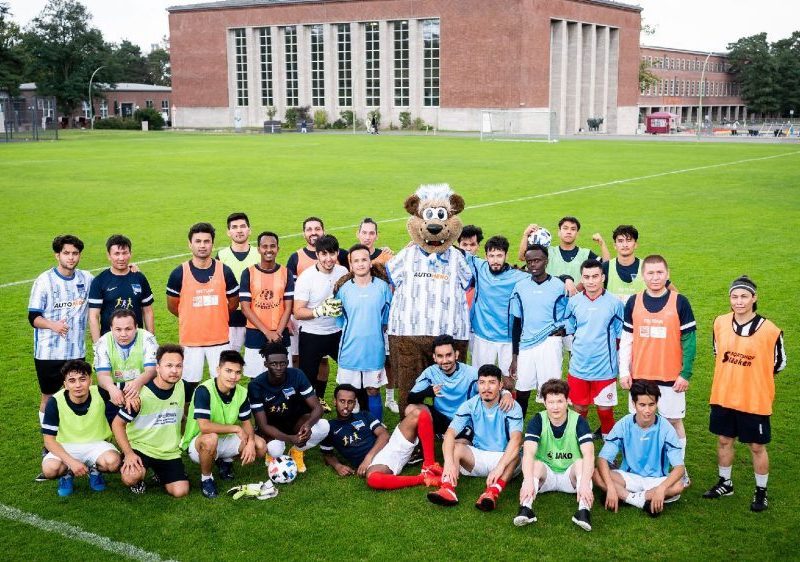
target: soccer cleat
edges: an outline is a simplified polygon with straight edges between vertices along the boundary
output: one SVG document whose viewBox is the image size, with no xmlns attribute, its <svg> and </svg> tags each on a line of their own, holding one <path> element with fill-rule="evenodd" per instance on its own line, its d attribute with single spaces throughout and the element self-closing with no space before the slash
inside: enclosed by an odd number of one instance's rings
<svg viewBox="0 0 800 562">
<path fill-rule="evenodd" d="M 386 408 L 393 413 L 398 414 L 399 414 L 399 404 L 394 400 L 386 400 L 385 405 Z"/>
<path fill-rule="evenodd" d="M 731 480 L 720 477 L 719 478 L 718 482 L 701 496 L 706 499 L 716 499 L 727 496 L 732 496 L 734 493 L 734 488 Z"/>
<path fill-rule="evenodd" d="M 452 488 L 442 486 L 438 490 L 430 492 L 427 495 L 428 500 L 433 503 L 438 505 L 450 507 L 458 504 L 458 499 L 455 492 Z"/>
<path fill-rule="evenodd" d="M 137 495 L 141 495 L 145 493 L 146 491 L 146 485 L 144 480 L 143 480 L 138 483 L 129 487 L 132 493 Z"/>
<path fill-rule="evenodd" d="M 660 516 L 662 512 L 657 512 L 653 511 L 652 506 L 651 500 L 646 500 L 642 509 L 651 517 L 655 518 Z"/>
<path fill-rule="evenodd" d="M 591 515 L 589 510 L 584 508 L 585 509 L 578 509 L 575 513 L 572 518 L 572 522 L 581 528 L 588 532 L 592 530 L 591 523 Z"/>
<path fill-rule="evenodd" d="M 476 508 L 482 511 L 487 512 L 494 510 L 496 508 L 497 500 L 497 495 L 491 491 L 487 490 L 482 493 L 477 500 L 475 504 Z"/>
<path fill-rule="evenodd" d="M 754 494 L 753 499 L 750 506 L 750 510 L 754 512 L 762 512 L 768 508 L 767 487 L 760 487 L 756 486 Z"/>
<path fill-rule="evenodd" d="M 423 462 L 424 458 L 420 447 L 418 445 L 412 452 L 411 456 L 406 464 L 409 465 L 414 465 Z"/>
<path fill-rule="evenodd" d="M 233 462 L 229 460 L 221 460 L 221 459 L 216 462 L 218 469 L 219 475 L 222 480 L 234 480 Z"/>
<path fill-rule="evenodd" d="M 520 527 L 533 523 L 537 521 L 537 517 L 533 508 L 521 505 L 517 514 L 514 518 L 513 522 L 515 526 Z"/>
<path fill-rule="evenodd" d="M 677 494 L 677 495 L 670 497 L 666 497 L 664 500 L 664 505 L 669 504 L 677 502 L 681 498 L 681 494 Z"/>
<path fill-rule="evenodd" d="M 103 492 L 106 488 L 106 483 L 102 474 L 95 470 L 91 470 L 89 476 L 89 485 L 91 489 L 96 492 Z"/>
<path fill-rule="evenodd" d="M 72 494 L 74 490 L 74 481 L 72 473 L 68 473 L 58 479 L 58 487 L 57 492 L 60 497 L 64 497 L 68 496 Z"/>
<path fill-rule="evenodd" d="M 304 452 L 300 450 L 293 446 L 289 451 L 289 455 L 294 461 L 297 467 L 297 473 L 305 473 L 307 469 L 304 460 Z"/>
<path fill-rule="evenodd" d="M 421 473 L 424 479 L 424 485 L 427 487 L 432 487 L 439 488 L 441 484 L 442 467 L 437 463 L 432 464 L 422 468 Z"/>
<path fill-rule="evenodd" d="M 41 472 L 34 478 L 34 482 L 44 482 L 48 480 L 48 478 L 46 478 L 43 472 Z"/>
<path fill-rule="evenodd" d="M 333 410 L 331 408 L 323 398 L 319 398 L 319 401 L 321 406 L 324 413 L 329 413 Z"/>
<path fill-rule="evenodd" d="M 210 478 L 205 480 L 201 480 L 200 485 L 203 496 L 209 499 L 214 499 L 218 497 L 218 492 L 214 478 Z"/>
</svg>

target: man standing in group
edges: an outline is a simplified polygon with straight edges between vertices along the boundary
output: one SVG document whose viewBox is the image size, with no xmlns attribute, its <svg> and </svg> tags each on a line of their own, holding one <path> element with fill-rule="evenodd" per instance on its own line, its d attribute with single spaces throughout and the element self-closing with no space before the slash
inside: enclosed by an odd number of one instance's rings
<svg viewBox="0 0 800 562">
<path fill-rule="evenodd" d="M 123 484 L 130 487 L 132 492 L 139 494 L 146 492 L 144 481 L 148 468 L 152 469 L 167 494 L 177 498 L 189 494 L 189 482 L 181 458 L 181 424 L 184 402 L 184 383 L 181 379 L 183 366 L 183 349 L 178 345 L 166 344 L 159 347 L 157 355 L 156 377 L 140 390 L 140 404 L 138 408 L 121 409 L 112 424 L 113 435 L 125 458 L 120 472 Z"/>
<path fill-rule="evenodd" d="M 500 406 L 502 387 L 502 373 L 496 365 L 483 365 L 478 372 L 478 395 L 463 403 L 458 409 L 445 435 L 442 448 L 444 459 L 441 488 L 427 495 L 430 502 L 450 507 L 459 503 L 455 490 L 460 474 L 486 478 L 486 488 L 476 501 L 476 507 L 484 512 L 495 509 L 498 497 L 514 474 L 519 462 L 519 450 L 522 443 L 523 415 L 521 408 L 515 403 L 507 413 Z M 472 439 L 470 445 L 457 440 L 457 436 L 467 427 L 472 428 Z"/>
<path fill-rule="evenodd" d="M 154 299 L 150 285 L 144 274 L 138 271 L 132 271 L 130 265 L 132 244 L 129 238 L 116 233 L 107 239 L 106 246 L 110 267 L 99 274 L 92 283 L 89 295 L 89 325 L 93 343 L 97 342 L 99 338 L 110 330 L 112 313 L 120 309 L 127 309 L 133 312 L 136 325 L 154 335 L 154 318 L 153 305 Z"/>
<path fill-rule="evenodd" d="M 227 234 L 231 242 L 230 246 L 221 249 L 217 254 L 217 259 L 230 268 L 238 284 L 241 280 L 242 274 L 248 267 L 259 263 L 260 257 L 257 248 L 251 247 L 249 241 L 251 230 L 248 216 L 242 212 L 231 213 L 227 218 Z M 229 338 L 230 350 L 241 351 L 246 335 L 245 329 L 246 319 L 241 309 L 237 308 L 230 313 L 229 320 Z"/>
<path fill-rule="evenodd" d="M 480 227 L 473 225 L 465 225 L 462 230 L 458 238 L 458 246 L 463 252 L 466 259 L 468 260 L 470 256 L 477 256 L 478 251 L 483 238 L 483 232 Z M 470 309 L 473 305 L 476 292 L 474 285 L 467 289 L 466 294 L 467 305 Z M 469 346 L 469 351 L 472 352 L 474 343 L 471 335 Z"/>
<path fill-rule="evenodd" d="M 518 269 L 511 268 L 506 260 L 509 247 L 509 241 L 501 236 L 494 236 L 488 240 L 485 246 L 485 260 L 470 254 L 465 256 L 472 271 L 475 294 L 475 299 L 470 311 L 470 324 L 472 332 L 472 364 L 476 369 L 485 364 L 498 364 L 505 378 L 509 376 L 509 369 L 512 359 L 512 340 L 509 322 L 509 308 L 512 292 L 518 282 L 528 278 L 528 274 Z"/>
<path fill-rule="evenodd" d="M 200 485 L 202 494 L 208 499 L 217 498 L 218 492 L 212 472 L 215 461 L 222 480 L 233 480 L 233 458 L 240 457 L 243 466 L 266 456 L 266 442 L 256 435 L 250 422 L 251 412 L 246 389 L 238 384 L 242 376 L 244 360 L 239 352 L 234 350 L 226 350 L 221 353 L 216 376 L 201 383 L 196 390 L 187 417 L 186 426 L 181 445 L 188 452 L 191 459 L 200 465 L 201 479 Z"/>
<path fill-rule="evenodd" d="M 537 393 L 542 384 L 548 380 L 561 378 L 562 364 L 562 338 L 565 333 L 564 320 L 567 301 L 564 282 L 546 273 L 548 261 L 548 248 L 534 243 L 526 252 L 525 257 L 530 276 L 518 282 L 512 292 L 509 311 L 512 323 L 512 359 L 508 374 L 516 378 L 515 387 L 517 391 L 516 398 L 522 409 L 523 415 L 526 414 L 531 392 Z"/>
<path fill-rule="evenodd" d="M 619 299 L 625 304 L 629 298 L 645 289 L 645 284 L 642 273 L 642 262 L 635 254 L 638 244 L 639 231 L 632 225 L 620 225 L 611 233 L 616 252 L 616 258 L 603 263 L 603 272 L 605 276 L 605 286 L 610 293 Z M 666 286 L 670 291 L 678 291 L 667 279 Z"/>
<path fill-rule="evenodd" d="M 370 252 L 370 257 L 372 265 L 376 265 L 384 268 L 385 264 L 395 255 L 389 247 L 376 248 L 375 246 L 378 236 L 378 224 L 372 219 L 368 217 L 363 219 L 357 232 L 357 238 L 359 243 L 367 247 Z M 384 333 L 386 356 L 384 367 L 387 380 L 385 405 L 387 409 L 394 413 L 399 413 L 399 406 L 395 398 L 395 390 L 396 384 L 389 360 L 389 352 L 388 335 Z"/>
<path fill-rule="evenodd" d="M 756 313 L 756 284 L 746 275 L 733 280 L 729 290 L 729 296 L 732 312 L 716 318 L 713 327 L 714 352 L 716 357 L 710 400 L 711 408 L 709 430 L 718 437 L 717 453 L 719 474 L 719 481 L 702 496 L 708 500 L 733 495 L 732 468 L 735 455 L 734 446 L 736 437 L 750 449 L 755 476 L 756 486 L 750 509 L 757 513 L 768 508 L 767 491 L 769 460 L 766 446 L 771 440 L 771 426 L 770 421 L 775 393 L 774 376 L 787 366 L 782 331 L 769 320 Z"/>
<path fill-rule="evenodd" d="M 194 389 L 202 379 L 204 363 L 208 364 L 209 374 L 215 375 L 220 352 L 229 348 L 228 315 L 238 306 L 238 281 L 229 267 L 211 257 L 215 233 L 214 227 L 208 223 L 197 223 L 190 228 L 188 236 L 192 258 L 171 272 L 166 289 L 168 310 L 179 319 L 179 340 L 184 349 L 183 375 L 186 386 L 185 399 L 190 402 Z"/>
<path fill-rule="evenodd" d="M 617 347 L 622 331 L 624 308 L 620 301 L 603 288 L 604 279 L 601 262 L 590 258 L 581 265 L 580 283 L 584 290 L 568 299 L 566 313 L 566 332 L 575 336 L 571 352 L 567 379 L 570 391 L 570 399 L 576 412 L 586 419 L 590 405 L 595 404 L 601 424 L 601 437 L 605 438 L 614 426 L 614 407 L 617 403 L 617 390 L 616 385 L 619 368 Z"/>
<path fill-rule="evenodd" d="M 257 241 L 260 263 L 249 267 L 242 272 L 239 292 L 242 311 L 247 319 L 245 342 L 245 358 L 244 375 L 250 378 L 258 376 L 263 370 L 263 359 L 258 351 L 268 342 L 281 342 L 286 348 L 291 344 L 288 327 L 291 315 L 294 296 L 294 278 L 286 269 L 275 262 L 279 251 L 279 239 L 277 234 L 266 231 L 259 234 Z"/>
<path fill-rule="evenodd" d="M 382 422 L 383 414 L 380 390 L 387 382 L 384 369 L 386 354 L 384 335 L 392 296 L 388 283 L 372 275 L 369 249 L 365 245 L 358 244 L 351 247 L 348 254 L 353 277 L 337 287 L 335 299 L 341 301 L 342 315 L 337 318 L 337 323 L 342 329 L 337 361 L 337 384 L 347 383 L 360 390 L 360 404 L 362 409 L 368 409 L 374 418 Z"/>
<path fill-rule="evenodd" d="M 286 348 L 280 343 L 268 342 L 261 350 L 266 371 L 248 383 L 248 397 L 258 430 L 263 438 L 267 440 L 267 454 L 274 458 L 283 455 L 287 443 L 293 445 L 288 452 L 297 465 L 299 472 L 305 472 L 304 452 L 318 444 L 329 434 L 329 422 L 322 418 L 322 408 L 312 386 L 301 370 L 288 367 L 288 356 Z"/>
<path fill-rule="evenodd" d="M 685 456 L 686 434 L 683 422 L 686 411 L 686 396 L 696 352 L 696 323 L 691 306 L 685 296 L 665 287 L 670 274 L 666 261 L 661 255 L 649 255 L 642 261 L 642 273 L 646 289 L 627 301 L 624 312 L 624 324 L 619 353 L 620 365 L 620 385 L 625 389 L 630 389 L 633 381 L 640 380 L 650 381 L 661 387 L 657 410 L 675 427 L 681 448 L 681 454 Z M 634 402 L 629 397 L 629 412 L 634 413 Z M 684 471 L 684 485 L 689 486 L 689 476 Z"/>
<path fill-rule="evenodd" d="M 156 373 L 156 356 L 158 345 L 154 336 L 149 332 L 136 326 L 134 312 L 129 309 L 121 309 L 114 312 L 111 317 L 111 330 L 100 337 L 95 345 L 94 354 L 94 365 L 101 396 L 105 402 L 106 415 L 110 424 L 120 408 L 138 405 L 140 389 L 152 380 Z"/>
<path fill-rule="evenodd" d="M 88 298 L 93 276 L 86 271 L 77 269 L 84 246 L 83 242 L 74 235 L 59 235 L 52 241 L 52 248 L 58 264 L 37 277 L 32 287 L 28 307 L 28 319 L 34 330 L 34 361 L 40 390 L 39 421 L 43 420 L 45 407 L 50 397 L 62 387 L 63 381 L 62 368 L 69 359 L 85 359 L 85 336 L 87 321 Z"/>
<path fill-rule="evenodd" d="M 341 330 L 337 324 L 336 317 L 341 315 L 341 302 L 333 298 L 333 289 L 338 280 L 347 274 L 347 269 L 338 263 L 339 247 L 337 239 L 329 234 L 319 238 L 316 243 L 317 263 L 303 272 L 298 278 L 295 287 L 295 299 L 293 303 L 293 313 L 299 324 L 299 367 L 309 380 L 313 382 L 317 396 L 323 404 L 323 409 L 330 410 L 324 402 L 324 396 L 327 383 L 327 371 L 320 375 L 319 364 L 328 356 L 337 360 L 341 335 Z"/>
</svg>

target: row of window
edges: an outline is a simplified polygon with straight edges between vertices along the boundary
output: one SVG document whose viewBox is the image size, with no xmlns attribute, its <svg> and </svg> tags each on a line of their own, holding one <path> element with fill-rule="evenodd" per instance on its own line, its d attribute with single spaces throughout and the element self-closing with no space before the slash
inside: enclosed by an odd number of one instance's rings
<svg viewBox="0 0 800 562">
<path fill-rule="evenodd" d="M 107 100 L 101 100 L 98 111 L 96 116 L 103 119 L 108 118 L 109 114 L 108 104 Z M 122 102 L 123 116 L 127 117 L 132 116 L 133 112 L 136 108 L 134 104 L 129 102 Z M 82 113 L 84 118 L 89 118 L 90 109 L 87 101 L 82 101 Z M 161 112 L 169 113 L 170 109 L 169 100 L 163 99 L 161 102 Z M 145 108 L 155 108 L 154 100 L 145 100 Z M 120 114 L 120 102 L 114 101 L 114 110 L 115 114 Z M 40 99 L 38 108 L 42 109 L 42 102 Z"/>
<path fill-rule="evenodd" d="M 408 21 L 390 22 L 390 37 L 383 42 L 392 46 L 394 76 L 388 77 L 388 69 L 381 69 L 381 30 L 378 22 L 363 23 L 364 51 L 363 67 L 365 103 L 369 108 L 381 105 L 381 80 L 392 80 L 393 106 L 406 107 L 410 105 L 410 46 Z M 423 105 L 433 107 L 439 106 L 440 90 L 439 78 L 440 68 L 440 20 L 422 20 Z M 337 100 L 340 107 L 353 107 L 353 52 L 351 26 L 360 24 L 336 24 L 336 56 Z M 310 25 L 308 29 L 310 59 L 311 101 L 313 106 L 326 106 L 325 74 L 327 65 L 334 62 L 325 60 L 325 38 L 323 25 Z M 296 26 L 283 26 L 285 78 L 285 105 L 289 107 L 299 106 L 298 30 Z M 273 73 L 274 43 L 270 28 L 258 28 L 260 100 L 263 106 L 275 105 Z M 248 61 L 246 29 L 233 29 L 236 94 L 236 105 L 249 106 Z"/>
<path fill-rule="evenodd" d="M 699 96 L 701 92 L 701 81 L 693 81 L 673 80 L 663 80 L 651 86 L 647 87 L 643 93 L 646 96 Z M 734 96 L 739 95 L 739 85 L 731 82 L 711 82 L 706 80 L 702 89 L 702 95 L 709 97 Z"/>
<path fill-rule="evenodd" d="M 703 69 L 704 57 L 691 59 L 665 57 L 641 56 L 642 60 L 646 62 L 648 67 L 660 69 L 671 70 L 696 71 L 701 72 Z M 730 68 L 729 64 L 723 61 L 713 61 L 709 60 L 706 64 L 705 68 L 706 72 L 728 72 Z"/>
</svg>

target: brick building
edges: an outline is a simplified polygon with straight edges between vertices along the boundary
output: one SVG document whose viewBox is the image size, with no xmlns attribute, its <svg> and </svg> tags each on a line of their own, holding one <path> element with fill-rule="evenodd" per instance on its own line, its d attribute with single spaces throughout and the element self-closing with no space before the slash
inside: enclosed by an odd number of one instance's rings
<svg viewBox="0 0 800 562">
<path fill-rule="evenodd" d="M 747 114 L 745 103 L 739 95 L 739 87 L 731 78 L 726 53 L 712 53 L 657 47 L 642 46 L 640 50 L 640 58 L 659 79 L 658 83 L 645 89 L 639 97 L 640 112 L 642 116 L 661 111 L 668 111 L 678 116 L 678 123 L 696 123 L 701 120 L 699 116 L 702 91 L 702 117 L 714 122 L 745 120 L 755 116 Z"/>
<path fill-rule="evenodd" d="M 176 127 L 229 126 L 259 126 L 266 118 L 266 107 L 275 107 L 282 120 L 288 107 L 303 106 L 325 110 L 331 122 L 344 110 L 352 110 L 363 120 L 370 110 L 380 109 L 383 126 L 398 122 L 402 111 L 445 130 L 479 130 L 484 109 L 555 111 L 559 132 L 566 135 L 585 127 L 589 117 L 604 117 L 603 132 L 634 133 L 638 120 L 638 87 L 640 7 L 607 0 L 508 0 L 489 2 L 482 0 L 229 0 L 170 7 L 169 12 L 172 78 Z"/>
</svg>

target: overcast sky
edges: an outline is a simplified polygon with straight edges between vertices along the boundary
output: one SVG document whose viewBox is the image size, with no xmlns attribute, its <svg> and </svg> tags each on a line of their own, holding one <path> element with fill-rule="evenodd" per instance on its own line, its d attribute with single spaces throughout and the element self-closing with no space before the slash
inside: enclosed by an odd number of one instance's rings
<svg viewBox="0 0 800 562">
<path fill-rule="evenodd" d="M 796 30 L 800 30 L 800 0 L 628 0 L 627 3 L 642 5 L 644 21 L 656 28 L 656 34 L 642 39 L 644 44 L 707 51 L 723 51 L 728 43 L 742 37 L 766 31 L 770 42 L 786 37 Z M 93 24 L 100 29 L 107 40 L 116 42 L 127 39 L 140 45 L 145 53 L 149 51 L 151 44 L 158 43 L 163 36 L 168 35 L 168 19 L 166 10 L 167 6 L 195 3 L 183 0 L 81 0 L 93 16 Z M 10 0 L 11 11 L 16 21 L 24 25 L 41 12 L 47 0 Z"/>
</svg>

